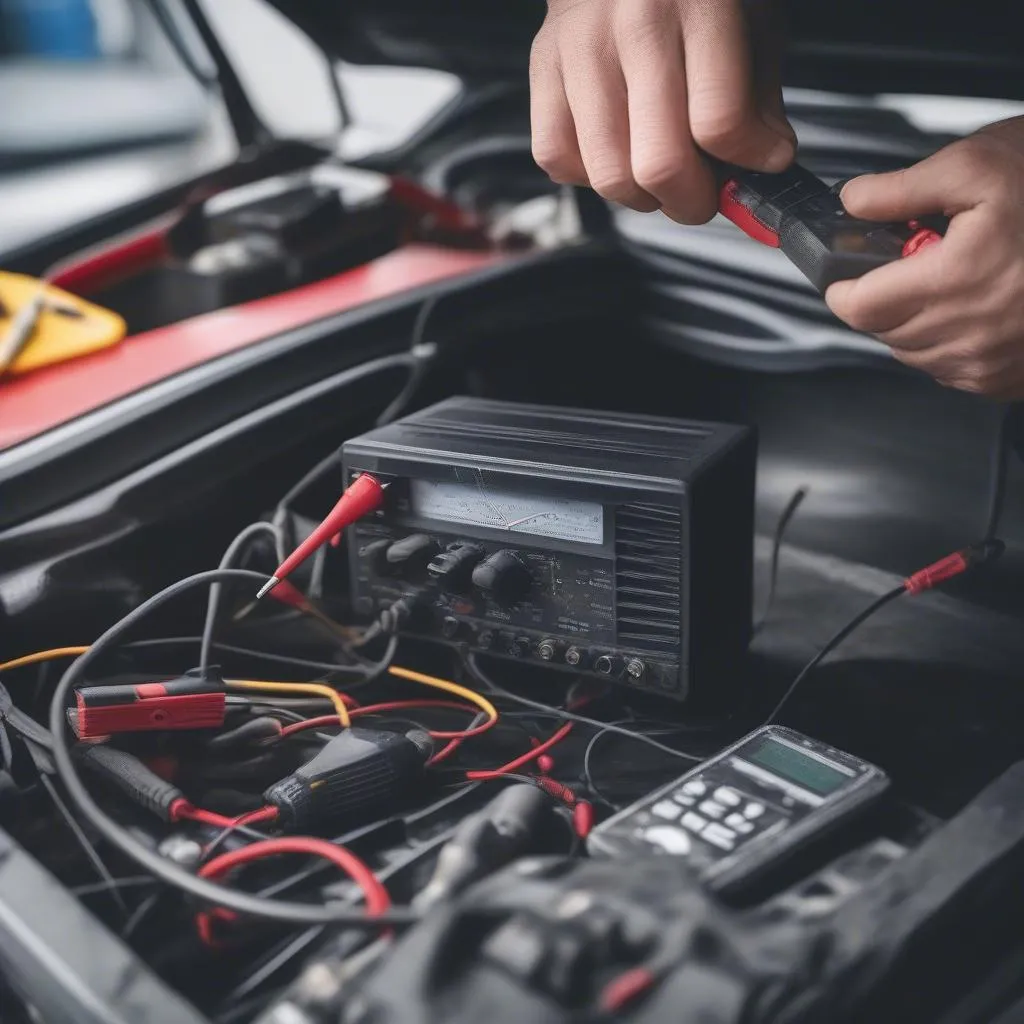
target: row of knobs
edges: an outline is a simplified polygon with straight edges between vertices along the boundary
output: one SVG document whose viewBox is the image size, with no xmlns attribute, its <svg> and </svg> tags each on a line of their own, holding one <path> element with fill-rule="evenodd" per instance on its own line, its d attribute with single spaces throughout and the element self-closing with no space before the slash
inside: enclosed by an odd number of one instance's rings
<svg viewBox="0 0 1024 1024">
<path fill-rule="evenodd" d="M 424 574 L 448 592 L 465 593 L 471 589 L 500 605 L 512 605 L 526 597 L 532 587 L 532 577 L 528 568 L 515 552 L 504 549 L 486 557 L 483 549 L 474 544 L 456 543 L 444 548 L 433 538 L 425 534 L 414 534 L 397 541 L 384 539 L 372 542 L 364 549 L 363 554 L 379 574 L 412 580 Z"/>
</svg>

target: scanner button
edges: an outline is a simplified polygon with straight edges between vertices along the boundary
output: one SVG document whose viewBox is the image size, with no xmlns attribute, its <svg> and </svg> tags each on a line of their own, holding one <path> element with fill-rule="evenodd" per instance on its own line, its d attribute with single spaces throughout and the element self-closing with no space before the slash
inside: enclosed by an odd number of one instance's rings
<svg viewBox="0 0 1024 1024">
<path fill-rule="evenodd" d="M 645 840 L 654 845 L 661 847 L 666 853 L 680 855 L 688 854 L 692 848 L 691 840 L 686 833 L 675 827 L 667 826 L 655 826 L 647 829 L 644 834 Z"/>
<path fill-rule="evenodd" d="M 708 824 L 705 819 L 692 812 L 687 812 L 682 819 L 682 825 L 689 830 L 699 834 Z"/>
<path fill-rule="evenodd" d="M 654 804 L 651 808 L 651 812 L 654 816 L 669 820 L 674 820 L 682 813 L 682 809 L 676 804 L 671 801 L 664 800 Z"/>
<path fill-rule="evenodd" d="M 702 839 L 724 850 L 730 850 L 734 849 L 735 834 L 730 830 L 716 823 L 712 823 L 705 829 L 701 835 Z"/>
</svg>

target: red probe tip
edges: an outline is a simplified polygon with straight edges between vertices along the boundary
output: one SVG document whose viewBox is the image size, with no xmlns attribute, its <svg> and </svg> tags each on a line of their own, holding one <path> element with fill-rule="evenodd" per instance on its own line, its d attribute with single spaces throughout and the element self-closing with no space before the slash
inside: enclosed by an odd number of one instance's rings
<svg viewBox="0 0 1024 1024">
<path fill-rule="evenodd" d="M 282 581 L 276 576 L 272 576 L 264 586 L 258 591 L 256 599 L 260 600 Z"/>
</svg>

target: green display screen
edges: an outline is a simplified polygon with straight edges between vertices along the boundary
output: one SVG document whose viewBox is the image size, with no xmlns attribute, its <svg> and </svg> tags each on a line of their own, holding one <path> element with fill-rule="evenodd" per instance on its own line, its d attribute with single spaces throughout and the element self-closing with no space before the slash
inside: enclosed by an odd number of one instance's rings
<svg viewBox="0 0 1024 1024">
<path fill-rule="evenodd" d="M 850 780 L 850 776 L 839 770 L 786 744 L 765 736 L 753 747 L 738 752 L 740 757 L 771 771 L 785 779 L 817 794 L 826 795 L 833 793 Z"/>
</svg>

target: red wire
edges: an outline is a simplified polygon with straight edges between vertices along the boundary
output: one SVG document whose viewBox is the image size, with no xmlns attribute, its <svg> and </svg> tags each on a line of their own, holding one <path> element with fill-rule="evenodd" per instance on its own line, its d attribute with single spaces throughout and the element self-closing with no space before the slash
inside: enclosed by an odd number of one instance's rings
<svg viewBox="0 0 1024 1024">
<path fill-rule="evenodd" d="M 432 766 L 446 759 L 456 752 L 461 745 L 462 740 L 454 739 L 448 742 L 445 747 L 438 751 L 426 762 L 427 766 Z"/>
<path fill-rule="evenodd" d="M 236 828 L 244 825 L 276 819 L 279 810 L 275 807 L 266 807 L 232 818 L 191 805 L 187 800 L 179 799 L 170 806 L 170 817 L 172 821 L 187 820 L 219 828 Z"/>
<path fill-rule="evenodd" d="M 602 990 L 599 1000 L 599 1006 L 605 1013 L 618 1013 L 628 1004 L 650 989 L 657 980 L 653 972 L 641 966 L 626 971 L 610 981 Z"/>
<path fill-rule="evenodd" d="M 235 823 L 234 819 L 200 808 L 195 807 L 186 800 L 179 799 L 173 802 L 169 810 L 171 821 L 187 820 L 209 825 L 213 827 L 224 828 L 233 827 Z"/>
<path fill-rule="evenodd" d="M 438 700 L 402 700 L 382 703 L 353 708 L 349 714 L 354 718 L 364 715 L 396 710 L 442 708 L 474 712 L 478 710 L 471 705 L 454 701 Z M 339 725 L 338 717 L 334 715 L 317 717 L 286 726 L 281 733 L 281 738 L 307 730 Z M 454 738 L 463 739 L 477 734 L 476 728 L 455 733 L 430 731 L 429 735 L 435 738 Z"/>
<path fill-rule="evenodd" d="M 294 723 L 284 727 L 281 732 L 279 738 L 283 738 L 303 731 L 321 728 L 329 726 L 339 727 L 341 723 L 337 715 L 329 715 L 327 716 L 320 716 Z"/>
<path fill-rule="evenodd" d="M 174 219 L 166 219 L 158 225 L 139 232 L 106 248 L 85 254 L 53 272 L 50 279 L 54 285 L 68 291 L 80 293 L 93 292 L 130 274 L 135 274 L 167 259 L 169 254 L 167 236 Z"/>
<path fill-rule="evenodd" d="M 233 827 L 245 826 L 258 823 L 274 821 L 279 817 L 279 808 L 272 806 L 267 806 L 244 814 L 234 819 Z"/>
<path fill-rule="evenodd" d="M 491 780 L 516 770 L 541 756 L 565 738 L 573 728 L 573 722 L 566 722 L 548 739 L 512 761 L 496 769 L 481 771 L 470 771 L 466 773 L 466 778 L 475 781 L 482 781 Z"/>
<path fill-rule="evenodd" d="M 210 880 L 217 880 L 231 871 L 263 859 L 283 854 L 298 854 L 316 856 L 335 864 L 355 882 L 365 897 L 368 916 L 373 917 L 385 913 L 391 906 L 391 900 L 387 890 L 366 864 L 346 848 L 321 839 L 309 837 L 276 837 L 257 842 L 214 858 L 201 867 L 198 877 Z M 212 929 L 212 916 L 225 916 L 215 911 L 199 913 L 196 918 L 196 927 L 202 941 L 208 945 L 215 945 Z"/>
</svg>

